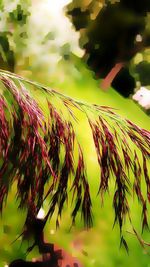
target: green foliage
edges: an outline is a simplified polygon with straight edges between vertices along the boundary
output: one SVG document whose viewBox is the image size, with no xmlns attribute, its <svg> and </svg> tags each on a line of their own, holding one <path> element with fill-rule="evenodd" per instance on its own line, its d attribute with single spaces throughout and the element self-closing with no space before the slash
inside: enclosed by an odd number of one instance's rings
<svg viewBox="0 0 150 267">
<path fill-rule="evenodd" d="M 14 1 L 14 2 L 7 0 L 9 1 L 1 1 L 0 14 L 1 18 L 0 25 L 0 60 L 1 66 L 2 68 L 7 70 L 14 71 L 15 69 L 17 56 L 19 56 L 21 52 L 22 53 L 25 46 L 25 40 L 27 37 L 27 21 L 30 14 L 28 10 L 29 10 L 30 4 L 30 0 L 26 1 L 18 0 L 20 1 Z"/>
</svg>

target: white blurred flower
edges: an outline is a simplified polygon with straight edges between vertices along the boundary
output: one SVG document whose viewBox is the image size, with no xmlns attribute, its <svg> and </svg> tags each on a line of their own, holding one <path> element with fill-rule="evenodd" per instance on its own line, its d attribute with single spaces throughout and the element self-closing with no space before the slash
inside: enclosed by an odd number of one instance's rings
<svg viewBox="0 0 150 267">
<path fill-rule="evenodd" d="M 143 39 L 141 35 L 139 34 L 137 34 L 136 37 L 136 42 L 142 42 Z"/>
<path fill-rule="evenodd" d="M 41 208 L 38 213 L 37 218 L 39 219 L 43 219 L 45 216 L 45 212 L 43 208 Z"/>
<path fill-rule="evenodd" d="M 70 21 L 66 16 L 64 10 L 63 11 L 64 6 L 70 2 L 70 0 L 54 0 L 56 1 L 48 0 L 41 1 L 39 0 L 32 0 L 32 4 L 30 9 L 31 15 L 29 19 L 29 30 L 28 34 L 29 38 L 29 41 L 26 48 L 26 52 L 27 56 L 30 53 L 36 57 L 36 63 L 38 64 L 37 59 L 38 61 L 38 55 L 40 55 L 40 63 L 44 63 L 49 65 L 50 67 L 56 63 L 60 60 L 59 53 L 62 46 L 67 43 L 70 45 L 70 50 L 75 54 L 81 56 L 83 51 L 80 48 L 78 43 L 79 37 L 79 33 L 75 32 Z"/>
<path fill-rule="evenodd" d="M 145 87 L 142 86 L 132 97 L 132 99 L 136 101 L 141 106 L 145 109 L 147 110 L 150 109 L 150 90 Z"/>
</svg>

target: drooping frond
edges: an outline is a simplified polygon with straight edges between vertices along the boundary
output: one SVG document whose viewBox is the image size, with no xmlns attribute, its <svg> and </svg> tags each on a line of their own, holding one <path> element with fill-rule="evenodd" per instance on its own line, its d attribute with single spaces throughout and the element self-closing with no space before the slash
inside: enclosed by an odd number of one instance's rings
<svg viewBox="0 0 150 267">
<path fill-rule="evenodd" d="M 146 202 L 150 202 L 150 180 L 148 168 L 148 160 L 150 157 L 150 132 L 140 128 L 130 121 L 123 119 L 114 113 L 113 109 L 103 106 L 91 105 L 74 100 L 55 91 L 30 81 L 8 72 L 0 71 L 0 171 L 0 208 L 2 212 L 4 202 L 7 198 L 11 184 L 17 182 L 17 195 L 19 202 L 19 207 L 24 208 L 29 212 L 36 216 L 45 199 L 49 199 L 49 209 L 47 218 L 52 216 L 57 207 L 57 225 L 65 204 L 68 200 L 69 191 L 72 191 L 72 222 L 75 223 L 76 215 L 80 209 L 86 227 L 92 226 L 92 202 L 89 183 L 86 174 L 86 169 L 82 145 L 79 141 L 75 131 L 75 123 L 79 124 L 75 117 L 74 110 L 78 110 L 85 114 L 91 129 L 97 155 L 100 172 L 98 192 L 103 200 L 105 192 L 109 189 L 109 180 L 114 178 L 115 184 L 115 190 L 113 200 L 113 204 L 115 212 L 115 222 L 118 222 L 121 230 L 125 217 L 130 215 L 128 196 L 132 189 L 135 193 L 142 206 L 143 227 L 148 225 Z M 38 101 L 34 97 L 35 94 L 42 94 L 42 98 L 46 107 L 44 112 Z M 147 194 L 145 198 L 141 186 L 141 178 L 144 177 L 147 190 Z M 54 104 L 56 100 L 67 110 L 69 116 Z M 134 176 L 134 180 L 129 178 Z"/>
</svg>

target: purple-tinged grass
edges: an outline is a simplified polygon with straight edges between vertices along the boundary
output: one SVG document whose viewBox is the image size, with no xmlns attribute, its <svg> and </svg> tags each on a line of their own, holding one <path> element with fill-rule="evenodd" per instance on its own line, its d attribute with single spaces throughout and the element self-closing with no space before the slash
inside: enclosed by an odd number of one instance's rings
<svg viewBox="0 0 150 267">
<path fill-rule="evenodd" d="M 130 211 L 130 204 L 127 198 L 133 190 L 142 206 L 142 229 L 148 227 L 147 208 L 147 202 L 150 202 L 150 180 L 148 168 L 150 153 L 150 132 L 140 128 L 130 121 L 122 118 L 117 115 L 112 108 L 103 106 L 91 105 L 72 99 L 53 90 L 29 81 L 14 74 L 3 71 L 0 72 L 0 80 L 4 87 L 2 92 L 8 92 L 4 96 L 1 92 L 0 99 L 0 204 L 0 208 L 2 213 L 11 184 L 17 182 L 17 190 L 16 194 L 19 201 L 19 208 L 24 208 L 27 212 L 27 220 L 36 217 L 45 199 L 49 199 L 49 209 L 45 219 L 51 218 L 57 207 L 57 215 L 56 224 L 59 226 L 61 216 L 65 205 L 68 201 L 69 188 L 71 180 L 72 204 L 72 223 L 75 224 L 75 219 L 80 210 L 84 223 L 85 227 L 92 227 L 92 201 L 90 189 L 86 173 L 86 166 L 82 149 L 75 132 L 75 123 L 81 123 L 77 119 L 74 113 L 75 108 L 86 115 L 89 125 L 91 129 L 100 169 L 99 187 L 96 193 L 101 195 L 102 204 L 104 202 L 105 192 L 109 190 L 109 185 L 110 179 L 114 179 L 115 183 L 115 190 L 113 198 L 113 205 L 115 213 L 114 223 L 118 223 L 120 228 L 121 238 L 121 242 L 127 249 L 127 245 L 122 234 L 122 226 L 127 216 L 131 222 Z M 39 104 L 33 97 L 31 93 L 34 87 L 41 91 L 46 96 L 48 115 L 44 114 Z M 71 116 L 70 120 L 55 106 L 52 100 L 56 96 Z M 141 183 L 145 181 L 147 192 L 147 196 L 143 193 Z M 8 94 L 13 100 L 13 104 L 10 108 Z M 139 156 L 140 151 L 143 159 L 141 164 Z M 61 159 L 62 156 L 61 151 L 63 151 L 63 162 Z M 134 180 L 130 179 L 131 172 Z M 28 90 L 31 84 L 32 90 Z M 75 154 L 75 145 L 77 148 Z M 48 116 L 48 122 L 46 118 Z"/>
</svg>

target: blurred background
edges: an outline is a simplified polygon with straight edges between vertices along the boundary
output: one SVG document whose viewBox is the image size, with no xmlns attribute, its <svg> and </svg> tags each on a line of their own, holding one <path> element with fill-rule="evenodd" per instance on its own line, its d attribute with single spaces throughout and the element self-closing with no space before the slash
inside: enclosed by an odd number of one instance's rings
<svg viewBox="0 0 150 267">
<path fill-rule="evenodd" d="M 138 1 L 129 1 L 79 0 L 70 1 L 66 0 L 15 0 L 0 0 L 0 68 L 11 71 L 55 89 L 62 93 L 86 102 L 113 107 L 118 114 L 131 120 L 143 128 L 150 130 L 150 119 L 149 115 L 150 107 L 150 10 L 150 4 L 148 0 Z M 55 230 L 55 217 L 46 227 L 46 238 L 80 259 L 83 266 L 110 267 L 122 267 L 135 265 L 139 267 L 150 267 L 150 255 L 140 245 L 134 235 L 130 234 L 131 226 L 127 220 L 124 230 L 129 249 L 129 256 L 123 248 L 119 249 L 119 229 L 117 225 L 112 229 L 114 217 L 111 191 L 106 197 L 105 206 L 101 207 L 100 198 L 95 196 L 98 186 L 97 177 L 99 173 L 96 156 L 90 130 L 81 115 L 77 131 L 84 148 L 89 179 L 93 193 L 93 203 L 94 227 L 86 232 L 79 217 L 76 227 L 69 231 L 69 226 L 70 217 L 69 210 L 64 211 L 60 229 Z M 15 199 L 15 188 L 13 188 L 6 205 L 3 216 L 0 220 L 0 266 L 8 266 L 9 262 L 17 258 L 32 259 L 39 256 L 36 250 L 26 256 L 26 249 L 28 244 L 20 239 L 12 243 L 21 232 L 25 217 L 24 213 L 17 210 L 17 203 Z M 136 199 L 131 199 L 133 223 L 141 234 L 141 208 Z M 150 235 L 147 230 L 142 236 L 146 241 L 150 242 Z"/>
</svg>

